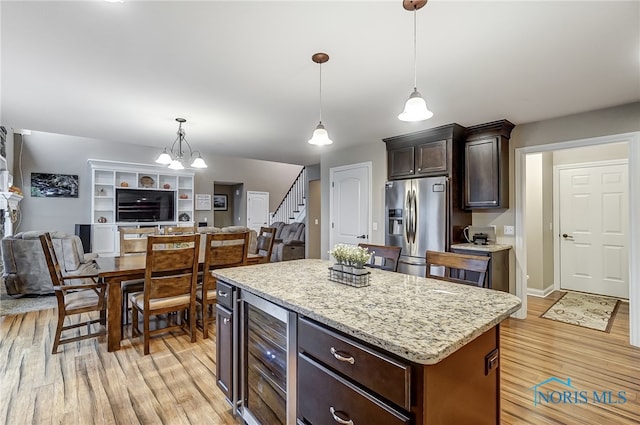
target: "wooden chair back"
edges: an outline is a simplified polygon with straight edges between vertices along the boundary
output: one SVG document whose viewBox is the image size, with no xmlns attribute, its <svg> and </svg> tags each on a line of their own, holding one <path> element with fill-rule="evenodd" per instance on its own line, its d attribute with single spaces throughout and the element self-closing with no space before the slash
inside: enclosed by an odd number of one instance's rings
<svg viewBox="0 0 640 425">
<path fill-rule="evenodd" d="M 146 253 L 147 247 L 147 237 L 151 235 L 158 235 L 158 227 L 139 228 L 131 227 L 119 227 L 120 241 L 120 256 L 123 256 L 127 254 L 137 254 Z"/>
<path fill-rule="evenodd" d="M 426 251 L 426 277 L 437 279 L 480 287 L 484 287 L 488 265 L 490 258 L 488 257 L 447 252 Z M 437 275 L 431 268 L 436 267 L 444 268 L 443 275 Z"/>
<path fill-rule="evenodd" d="M 196 226 L 165 226 L 163 229 L 163 234 L 166 235 L 181 235 L 197 233 L 197 231 Z"/>
<path fill-rule="evenodd" d="M 40 240 L 58 304 L 58 318 L 56 330 L 53 340 L 52 354 L 56 355 L 59 345 L 99 336 L 106 334 L 106 329 L 91 331 L 91 325 L 97 323 L 106 324 L 105 318 L 106 302 L 106 285 L 98 282 L 97 274 L 64 276 L 58 261 L 51 236 L 48 232 L 40 236 Z M 100 312 L 100 318 L 94 319 L 81 320 L 69 325 L 65 326 L 64 321 L 67 316 L 89 313 L 90 312 Z M 76 332 L 75 336 L 63 338 L 61 332 L 86 326 L 88 331 L 84 334 Z"/>
<path fill-rule="evenodd" d="M 211 273 L 211 270 L 227 267 L 243 266 L 248 264 L 248 253 L 249 249 L 250 231 L 237 233 L 212 233 L 206 234 L 205 249 L 205 260 L 203 272 L 202 287 L 198 292 L 196 301 L 202 305 L 202 315 L 201 326 L 203 334 L 203 338 L 208 338 L 208 324 L 212 321 L 215 316 L 210 313 L 210 307 L 215 305 L 216 299 L 216 292 L 217 288 L 216 279 Z"/>
<path fill-rule="evenodd" d="M 257 239 L 257 254 L 261 256 L 263 260 L 262 262 L 266 263 L 270 262 L 271 257 L 274 243 L 275 240 L 276 228 L 268 227 L 261 227 Z"/>
<path fill-rule="evenodd" d="M 369 267 L 396 272 L 397 271 L 399 259 L 401 251 L 401 247 L 360 243 L 358 246 L 366 248 L 373 253 L 370 263 L 366 265 Z"/>
<path fill-rule="evenodd" d="M 247 260 L 249 245 L 250 232 L 242 232 L 238 233 L 210 233 L 206 235 L 204 272 L 218 268 L 240 266 L 247 264 Z M 204 273 L 207 277 L 211 273 Z"/>
<path fill-rule="evenodd" d="M 195 293 L 198 269 L 200 238 L 200 234 L 191 234 L 189 235 L 169 235 L 149 236 L 147 240 L 146 263 L 144 290 L 144 297 L 145 307 L 147 307 L 149 300 L 184 295 L 190 295 L 195 301 Z"/>
</svg>

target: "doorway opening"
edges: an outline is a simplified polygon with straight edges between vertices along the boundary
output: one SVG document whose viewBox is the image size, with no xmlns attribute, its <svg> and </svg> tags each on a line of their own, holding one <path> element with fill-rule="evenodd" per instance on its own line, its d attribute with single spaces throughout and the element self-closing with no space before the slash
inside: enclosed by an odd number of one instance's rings
<svg viewBox="0 0 640 425">
<path fill-rule="evenodd" d="M 556 151 L 570 148 L 628 142 L 629 198 L 629 217 L 636 217 L 640 215 L 640 132 L 630 133 L 586 139 L 519 148 L 515 149 L 515 181 L 516 203 L 515 218 L 516 294 L 522 301 L 522 308 L 513 316 L 522 319 L 526 318 L 527 312 L 527 229 L 525 220 L 526 214 L 527 187 L 526 177 L 527 155 L 534 153 Z M 640 347 L 640 264 L 634 261 L 629 261 L 629 278 L 630 344 Z M 633 220 L 629 220 L 629 259 L 637 258 L 640 253 L 640 225 Z"/>
<path fill-rule="evenodd" d="M 242 208 L 242 203 L 244 199 L 244 192 L 243 183 L 231 182 L 221 182 L 215 181 L 213 184 L 213 194 L 212 209 L 211 213 L 213 226 L 221 228 L 222 227 L 242 225 L 244 224 L 242 219 L 244 212 Z"/>
</svg>

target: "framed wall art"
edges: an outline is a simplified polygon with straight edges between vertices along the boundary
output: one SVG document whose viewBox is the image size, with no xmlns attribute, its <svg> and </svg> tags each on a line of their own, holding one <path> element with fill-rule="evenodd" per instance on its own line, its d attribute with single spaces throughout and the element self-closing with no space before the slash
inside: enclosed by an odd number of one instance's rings
<svg viewBox="0 0 640 425">
<path fill-rule="evenodd" d="M 228 207 L 227 202 L 228 202 L 228 198 L 226 194 L 214 194 L 213 197 L 213 210 L 216 211 L 227 211 Z"/>
<path fill-rule="evenodd" d="M 78 189 L 79 183 L 78 175 L 39 173 L 31 173 L 31 197 L 48 197 L 71 198 L 78 198 Z"/>
<path fill-rule="evenodd" d="M 211 195 L 209 194 L 195 194 L 195 210 L 201 210 L 210 211 L 212 207 Z"/>
</svg>

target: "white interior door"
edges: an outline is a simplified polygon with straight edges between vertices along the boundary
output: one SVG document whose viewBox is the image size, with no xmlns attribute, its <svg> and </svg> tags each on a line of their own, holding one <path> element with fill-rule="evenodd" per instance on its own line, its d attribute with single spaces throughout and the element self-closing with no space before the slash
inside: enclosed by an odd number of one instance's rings
<svg viewBox="0 0 640 425">
<path fill-rule="evenodd" d="M 613 165 L 587 166 L 576 168 L 560 169 L 558 173 L 559 178 L 560 256 L 560 288 L 624 298 L 629 297 L 628 230 L 628 186 L 627 163 Z"/>
<path fill-rule="evenodd" d="M 269 213 L 269 192 L 247 191 L 247 227 L 255 230 L 259 233 L 260 227 L 268 227 Z"/>
<path fill-rule="evenodd" d="M 347 166 L 330 168 L 330 221 L 331 225 L 330 236 L 330 246 L 340 243 L 357 245 L 362 242 L 369 242 L 371 215 L 371 162 L 356 164 Z"/>
</svg>

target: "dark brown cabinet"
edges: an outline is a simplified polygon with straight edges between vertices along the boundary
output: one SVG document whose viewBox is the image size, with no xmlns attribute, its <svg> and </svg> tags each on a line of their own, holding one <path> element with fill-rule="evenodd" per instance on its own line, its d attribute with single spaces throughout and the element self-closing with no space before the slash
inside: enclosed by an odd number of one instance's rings
<svg viewBox="0 0 640 425">
<path fill-rule="evenodd" d="M 233 328 L 233 313 L 220 305 L 216 305 L 216 369 L 217 385 L 223 392 L 228 401 L 232 399 L 232 382 Z"/>
<path fill-rule="evenodd" d="M 486 287 L 488 288 L 505 292 L 509 292 L 509 249 L 488 252 L 481 250 L 475 250 L 472 248 L 461 248 L 452 246 L 450 251 L 455 253 L 466 254 L 490 257 L 486 278 Z M 471 276 L 468 278 L 472 279 L 475 277 Z"/>
<path fill-rule="evenodd" d="M 399 178 L 411 176 L 414 174 L 414 168 L 415 164 L 414 157 L 414 149 L 413 145 L 408 147 L 404 147 L 393 149 L 388 151 L 388 173 L 390 178 Z"/>
<path fill-rule="evenodd" d="M 222 282 L 218 281 L 216 291 L 217 302 L 216 309 L 216 377 L 217 385 L 223 392 L 228 401 L 232 401 L 233 383 L 233 345 L 234 347 L 233 330 L 233 302 L 234 288 Z"/>
<path fill-rule="evenodd" d="M 456 177 L 463 158 L 462 149 L 464 145 L 465 128 L 457 124 L 452 124 L 431 129 L 384 139 L 387 148 L 388 168 L 388 176 L 389 180 L 433 176 L 443 176 Z"/>
<path fill-rule="evenodd" d="M 463 203 L 465 209 L 492 209 L 509 207 L 509 143 L 510 133 L 514 125 L 505 119 L 494 122 L 475 126 L 467 128 L 467 141 L 465 145 L 464 189 L 463 193 L 464 199 Z"/>
</svg>

